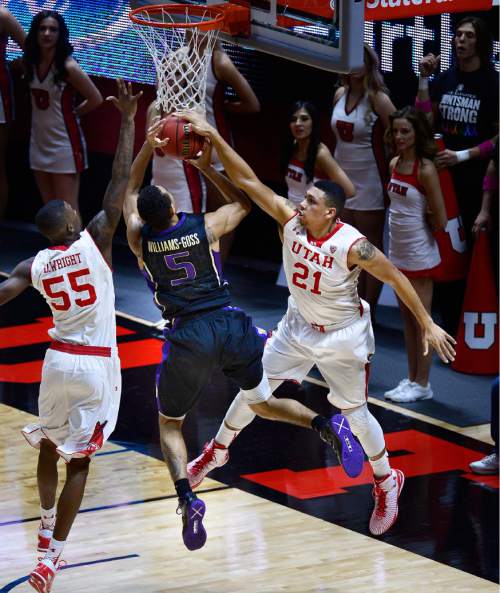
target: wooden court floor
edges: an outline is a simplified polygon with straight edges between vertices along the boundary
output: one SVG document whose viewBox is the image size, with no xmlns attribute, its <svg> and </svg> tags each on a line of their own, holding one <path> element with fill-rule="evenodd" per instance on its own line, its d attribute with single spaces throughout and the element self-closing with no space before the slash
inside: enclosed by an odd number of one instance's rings
<svg viewBox="0 0 500 593">
<path fill-rule="evenodd" d="M 122 316 L 118 318 L 118 338 L 123 370 L 123 391 L 120 415 L 113 439 L 93 460 L 86 494 L 64 553 L 67 564 L 55 581 L 52 593 L 282 593 L 385 593 L 498 592 L 498 477 L 479 478 L 468 471 L 468 463 L 490 451 L 484 427 L 463 430 L 383 402 L 372 401 L 372 410 L 384 427 L 393 465 L 404 470 L 407 478 L 400 503 L 400 516 L 392 531 L 378 540 L 368 534 L 367 525 L 372 506 L 370 473 L 368 467 L 357 480 L 346 481 L 332 453 L 311 431 L 259 420 L 248 427 L 231 447 L 231 461 L 203 483 L 199 496 L 206 502 L 207 546 L 191 553 L 183 545 L 174 489 L 158 452 L 154 374 L 162 346 L 150 327 Z M 47 309 L 31 289 L 0 312 L 0 593 L 33 591 L 25 579 L 35 564 L 39 506 L 36 485 L 36 452 L 26 444 L 19 430 L 34 419 L 42 357 L 47 346 Z M 185 434 L 190 455 L 195 455 L 215 431 L 235 391 L 221 376 L 216 378 L 186 421 Z M 319 413 L 329 413 L 323 386 L 310 384 L 295 395 Z"/>
<path fill-rule="evenodd" d="M 209 537 L 206 547 L 195 553 L 185 550 L 180 535 L 180 519 L 176 514 L 175 492 L 161 461 L 110 442 L 93 463 L 85 499 L 66 548 L 65 557 L 68 564 L 55 580 L 54 591 L 78 593 L 164 593 L 235 593 L 239 592 L 342 593 L 348 591 L 383 593 L 443 592 L 498 592 L 498 585 L 440 563 L 231 487 L 207 479 L 201 495 L 207 504 L 206 525 Z M 24 580 L 36 561 L 35 543 L 38 524 L 38 502 L 35 476 L 37 455 L 22 440 L 18 430 L 34 419 L 28 413 L 0 404 L 0 445 L 2 452 L 0 471 L 2 494 L 0 502 L 0 532 L 3 544 L 0 565 L 2 579 L 0 592 L 14 591 L 18 593 L 32 590 Z"/>
</svg>

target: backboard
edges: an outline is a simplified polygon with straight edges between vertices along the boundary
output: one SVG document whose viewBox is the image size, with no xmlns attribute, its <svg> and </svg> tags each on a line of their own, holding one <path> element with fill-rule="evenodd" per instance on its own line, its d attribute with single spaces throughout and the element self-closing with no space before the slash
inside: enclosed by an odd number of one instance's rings
<svg viewBox="0 0 500 593">
<path fill-rule="evenodd" d="M 221 34 L 221 38 L 225 41 L 264 52 L 332 72 L 347 72 L 363 64 L 364 0 L 235 0 L 236 3 L 249 6 L 251 23 L 250 36 L 245 38 Z M 148 4 L 164 4 L 175 3 L 150 0 L 131 0 L 131 9 Z M 225 0 L 179 0 L 186 4 L 221 4 Z"/>
</svg>

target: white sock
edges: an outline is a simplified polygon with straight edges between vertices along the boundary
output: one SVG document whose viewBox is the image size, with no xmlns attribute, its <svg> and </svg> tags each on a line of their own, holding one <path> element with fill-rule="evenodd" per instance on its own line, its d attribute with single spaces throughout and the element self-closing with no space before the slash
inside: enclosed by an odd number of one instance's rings
<svg viewBox="0 0 500 593">
<path fill-rule="evenodd" d="M 379 459 L 375 460 L 369 459 L 369 461 L 372 467 L 375 478 L 380 478 L 385 477 L 391 474 L 391 468 L 388 459 L 388 455 L 386 451 L 383 456 Z"/>
<path fill-rule="evenodd" d="M 59 541 L 54 538 L 52 538 L 50 542 L 49 547 L 45 555 L 44 559 L 48 559 L 52 561 L 55 566 L 57 566 L 64 547 L 66 542 L 64 541 Z"/>
<path fill-rule="evenodd" d="M 220 427 L 215 437 L 215 443 L 217 447 L 219 445 L 224 448 L 228 448 L 231 443 L 238 435 L 241 430 L 232 430 L 226 426 L 225 422 L 223 422 Z"/>
<path fill-rule="evenodd" d="M 43 529 L 48 529 L 52 530 L 54 526 L 55 522 L 56 507 L 55 506 L 50 509 L 45 509 L 40 505 L 40 512 L 42 525 Z"/>
<path fill-rule="evenodd" d="M 256 415 L 251 409 L 245 399 L 241 390 L 232 402 L 218 431 L 214 441 L 219 444 L 227 448 L 241 431 L 244 428 L 254 419 Z"/>
</svg>

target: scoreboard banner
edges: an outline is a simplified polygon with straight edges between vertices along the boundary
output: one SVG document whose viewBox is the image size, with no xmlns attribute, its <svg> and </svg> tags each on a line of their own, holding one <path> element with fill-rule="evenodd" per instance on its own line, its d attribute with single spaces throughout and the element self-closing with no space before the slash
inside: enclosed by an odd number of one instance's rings
<svg viewBox="0 0 500 593">
<path fill-rule="evenodd" d="M 365 20 L 382 20 L 401 19 L 418 16 L 434 15 L 444 13 L 476 11 L 481 10 L 488 10 L 492 8 L 493 0 L 366 0 L 365 11 Z"/>
</svg>

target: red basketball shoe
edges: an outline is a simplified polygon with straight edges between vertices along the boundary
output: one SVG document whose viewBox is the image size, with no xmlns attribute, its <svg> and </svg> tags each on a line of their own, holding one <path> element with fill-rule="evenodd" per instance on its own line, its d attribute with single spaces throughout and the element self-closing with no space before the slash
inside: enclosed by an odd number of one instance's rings
<svg viewBox="0 0 500 593">
<path fill-rule="evenodd" d="M 52 538 L 53 530 L 51 529 L 44 528 L 42 523 L 40 523 L 38 534 L 38 540 L 37 551 L 42 553 L 46 553 L 49 547 L 50 542 Z"/>
<path fill-rule="evenodd" d="M 381 535 L 390 529 L 397 519 L 398 515 L 398 499 L 404 484 L 404 475 L 402 471 L 398 469 L 392 469 L 390 475 L 384 478 L 374 480 L 373 494 L 375 501 L 375 507 L 372 513 L 369 525 L 370 532 L 374 535 Z"/>
<path fill-rule="evenodd" d="M 201 454 L 187 465 L 187 471 L 189 483 L 192 489 L 198 487 L 209 472 L 218 467 L 220 467 L 227 463 L 229 456 L 228 449 L 220 446 L 216 444 L 214 438 L 210 442 L 205 444 Z"/>
<path fill-rule="evenodd" d="M 37 565 L 30 575 L 28 582 L 38 593 L 50 593 L 56 573 L 58 569 L 58 561 L 55 566 L 51 559 L 42 559 Z"/>
</svg>

